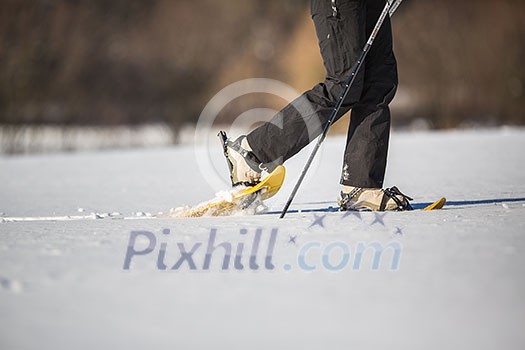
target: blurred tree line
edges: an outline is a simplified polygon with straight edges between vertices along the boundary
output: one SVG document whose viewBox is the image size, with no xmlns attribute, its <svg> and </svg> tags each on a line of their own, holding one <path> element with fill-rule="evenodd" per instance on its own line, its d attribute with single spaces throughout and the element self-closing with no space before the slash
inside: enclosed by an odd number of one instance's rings
<svg viewBox="0 0 525 350">
<path fill-rule="evenodd" d="M 16 124 L 114 125 L 165 122 L 177 129 L 180 125 L 196 121 L 203 107 L 214 94 L 228 84 L 245 78 L 264 77 L 285 81 L 299 90 L 307 89 L 323 78 L 324 72 L 320 59 L 307 0 L 47 0 L 0 0 L 0 124 Z M 409 124 L 413 119 L 424 118 L 435 128 L 453 127 L 468 123 L 497 124 L 524 124 L 525 46 L 522 39 L 525 35 L 525 2 L 521 0 L 405 0 L 393 20 L 396 52 L 400 71 L 400 91 L 394 107 L 395 124 Z M 252 100 L 229 110 L 224 121 L 241 113 L 243 108 L 256 103 Z M 266 102 L 278 110 L 284 102 L 271 99 Z"/>
</svg>

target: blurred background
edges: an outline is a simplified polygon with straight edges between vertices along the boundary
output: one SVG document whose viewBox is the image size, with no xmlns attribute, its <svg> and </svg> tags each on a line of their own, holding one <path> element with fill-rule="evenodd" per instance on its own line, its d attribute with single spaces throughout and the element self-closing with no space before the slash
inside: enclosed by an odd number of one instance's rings
<svg viewBox="0 0 525 350">
<path fill-rule="evenodd" d="M 210 98 L 227 85 L 242 79 L 261 77 L 281 80 L 302 92 L 323 79 L 324 72 L 307 0 L 0 0 L 0 153 L 9 154 L 46 151 L 165 145 L 181 142 Z M 393 19 L 395 49 L 399 64 L 400 86 L 393 106 L 393 127 L 400 129 L 441 129 L 525 124 L 525 43 L 525 0 L 405 0 Z M 231 104 L 220 117 L 220 122 L 227 123 L 251 107 L 280 109 L 286 102 L 267 96 L 247 96 Z M 344 121 L 334 131 L 344 131 Z"/>
</svg>

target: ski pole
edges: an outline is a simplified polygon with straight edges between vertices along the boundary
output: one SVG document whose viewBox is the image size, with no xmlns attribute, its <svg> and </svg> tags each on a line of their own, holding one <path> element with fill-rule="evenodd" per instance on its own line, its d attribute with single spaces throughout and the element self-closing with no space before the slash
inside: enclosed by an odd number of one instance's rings
<svg viewBox="0 0 525 350">
<path fill-rule="evenodd" d="M 390 1 L 392 0 L 387 0 L 391 5 L 389 11 L 389 16 L 392 17 L 394 13 L 397 9 L 401 3 L 402 1 L 403 0 L 398 0 Z"/>
<path fill-rule="evenodd" d="M 387 0 L 386 4 L 366 44 L 363 49 L 361 54 L 357 61 L 352 68 L 350 75 L 326 124 L 321 135 L 319 136 L 310 156 L 305 165 L 301 174 L 280 215 L 280 219 L 284 218 L 307 172 L 312 163 L 315 156 L 322 143 L 326 137 L 329 129 L 340 109 L 350 89 L 354 83 L 357 75 L 380 29 L 385 19 L 389 14 L 391 17 L 402 1 L 403 0 L 395 0 L 391 2 Z"/>
</svg>

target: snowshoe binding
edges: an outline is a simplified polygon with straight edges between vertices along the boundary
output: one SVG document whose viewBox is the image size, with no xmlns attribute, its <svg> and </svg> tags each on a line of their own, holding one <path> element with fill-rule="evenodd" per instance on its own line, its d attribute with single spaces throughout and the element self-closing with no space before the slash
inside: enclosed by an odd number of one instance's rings
<svg viewBox="0 0 525 350">
<path fill-rule="evenodd" d="M 243 185 L 251 187 L 256 185 L 261 181 L 262 173 L 268 170 L 254 154 L 249 145 L 245 135 L 240 136 L 236 140 L 232 141 L 229 139 L 224 131 L 220 131 L 218 135 L 222 144 L 224 153 L 230 173 L 231 182 L 233 187 L 240 185 Z"/>
<path fill-rule="evenodd" d="M 346 187 L 344 188 L 350 191 L 342 191 L 339 197 L 338 203 L 341 211 L 352 210 L 390 211 L 404 211 L 413 210 L 413 209 L 409 201 L 414 200 L 402 193 L 396 186 L 385 189 L 373 189 L 354 187 Z"/>
</svg>

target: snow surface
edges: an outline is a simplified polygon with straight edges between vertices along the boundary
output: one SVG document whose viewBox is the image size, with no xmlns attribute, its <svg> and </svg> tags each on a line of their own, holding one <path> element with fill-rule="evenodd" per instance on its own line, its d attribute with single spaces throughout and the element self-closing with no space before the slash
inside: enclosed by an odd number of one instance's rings
<svg viewBox="0 0 525 350">
<path fill-rule="evenodd" d="M 208 200 L 218 191 L 205 181 L 216 173 L 201 173 L 193 146 L 98 153 L 62 154 L 0 158 L 0 214 L 0 325 L 0 349 L 351 349 L 523 349 L 525 345 L 525 219 L 525 130 L 506 128 L 472 131 L 393 133 L 386 185 L 396 185 L 420 206 L 446 195 L 450 204 L 442 211 L 351 215 L 330 210 L 337 193 L 344 138 L 328 138 L 285 220 L 277 219 L 309 152 L 305 151 L 287 164 L 288 176 L 281 193 L 267 202 L 270 215 L 160 220 L 152 217 L 155 213 Z M 259 271 L 248 269 L 248 255 L 243 256 L 244 270 L 220 271 L 224 251 L 214 253 L 210 270 L 191 271 L 186 263 L 178 270 L 168 271 L 180 256 L 177 243 L 189 249 L 198 242 L 206 242 L 215 228 L 217 242 L 244 243 L 247 252 L 257 229 L 262 229 L 262 248 L 270 244 L 271 229 L 276 229 L 277 239 L 273 256 L 274 270 L 265 270 L 263 254 L 258 257 Z M 297 252 L 314 241 L 322 247 L 348 245 L 353 259 L 359 241 L 401 247 L 399 266 L 393 272 L 394 250 L 385 249 L 379 270 L 372 271 L 373 251 L 365 252 L 361 269 L 348 267 L 336 273 L 323 267 L 319 249 L 311 249 L 306 262 L 319 268 L 311 273 L 300 269 Z M 158 241 L 152 254 L 133 257 L 129 270 L 122 269 L 132 231 L 150 231 Z M 157 270 L 157 259 L 161 242 L 165 242 L 167 271 Z M 342 261 L 341 250 L 332 249 L 328 267 Z M 148 241 L 142 235 L 134 247 L 138 250 L 146 249 Z M 198 249 L 193 257 L 201 268 L 205 251 Z M 222 163 L 219 146 L 209 156 Z"/>
</svg>

